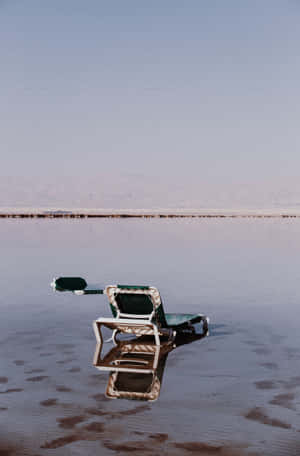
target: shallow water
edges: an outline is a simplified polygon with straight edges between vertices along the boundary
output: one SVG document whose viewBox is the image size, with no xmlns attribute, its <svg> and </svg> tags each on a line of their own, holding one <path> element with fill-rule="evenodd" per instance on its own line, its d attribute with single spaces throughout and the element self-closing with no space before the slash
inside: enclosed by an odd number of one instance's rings
<svg viewBox="0 0 300 456">
<path fill-rule="evenodd" d="M 261 455 L 298 455 L 300 451 L 300 334 L 299 330 L 300 220 L 237 220 L 224 219 L 192 220 L 4 220 L 0 222 L 1 271 L 0 376 L 0 455 L 94 455 L 127 454 L 134 450 L 140 454 Z M 104 285 L 116 283 L 146 284 L 157 286 L 164 300 L 165 309 L 170 312 L 203 312 L 211 318 L 210 337 L 174 349 L 167 355 L 159 399 L 152 403 L 109 399 L 104 396 L 109 375 L 92 366 L 95 344 L 91 323 L 97 316 L 110 316 L 105 296 L 76 296 L 65 293 L 53 293 L 49 285 L 52 278 L 60 275 L 79 275 Z"/>
</svg>

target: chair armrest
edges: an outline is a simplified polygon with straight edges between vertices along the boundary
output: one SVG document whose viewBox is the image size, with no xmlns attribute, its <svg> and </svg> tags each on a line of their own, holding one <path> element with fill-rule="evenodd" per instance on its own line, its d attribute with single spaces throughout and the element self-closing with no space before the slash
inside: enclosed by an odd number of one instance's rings
<svg viewBox="0 0 300 456">
<path fill-rule="evenodd" d="M 88 285 L 84 278 L 78 277 L 60 277 L 58 278 L 54 278 L 51 284 L 52 288 L 56 291 L 64 292 L 67 291 L 73 292 L 73 293 L 78 295 L 89 294 L 103 294 L 103 289 L 98 285 Z"/>
</svg>

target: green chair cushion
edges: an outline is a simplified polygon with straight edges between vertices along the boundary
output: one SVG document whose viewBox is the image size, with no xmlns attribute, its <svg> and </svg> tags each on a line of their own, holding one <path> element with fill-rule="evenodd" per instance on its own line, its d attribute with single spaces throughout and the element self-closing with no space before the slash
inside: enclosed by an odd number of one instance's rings
<svg viewBox="0 0 300 456">
<path fill-rule="evenodd" d="M 201 317 L 197 314 L 191 314 L 171 313 L 166 313 L 165 316 L 167 324 L 170 327 L 174 327 L 178 326 L 187 325 L 190 323 L 194 323 L 201 320 Z"/>
<path fill-rule="evenodd" d="M 132 285 L 123 285 L 119 284 L 116 286 L 120 289 L 137 290 L 148 290 L 149 288 L 149 286 Z"/>
<path fill-rule="evenodd" d="M 116 293 L 115 299 L 119 308 L 121 313 L 137 315 L 146 315 L 150 314 L 153 310 L 153 304 L 149 296 L 145 294 L 141 293 L 137 294 L 133 293 Z"/>
</svg>

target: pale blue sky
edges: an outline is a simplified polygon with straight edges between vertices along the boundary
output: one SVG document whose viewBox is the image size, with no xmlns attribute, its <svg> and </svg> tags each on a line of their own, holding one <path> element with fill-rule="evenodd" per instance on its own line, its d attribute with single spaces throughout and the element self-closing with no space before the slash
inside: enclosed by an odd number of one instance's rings
<svg viewBox="0 0 300 456">
<path fill-rule="evenodd" d="M 97 192 L 97 184 L 89 190 L 89 179 L 102 180 L 104 172 L 113 178 L 115 188 L 126 193 L 133 175 L 147 176 L 149 206 L 152 182 L 165 182 L 165 190 L 161 189 L 161 206 L 168 205 L 165 195 L 166 189 L 180 179 L 182 200 L 190 200 L 199 189 L 202 199 L 205 192 L 223 192 L 228 188 L 234 194 L 242 190 L 241 186 L 244 181 L 250 195 L 252 183 L 276 193 L 278 182 L 285 192 L 299 191 L 300 148 L 299 129 L 300 107 L 300 2 L 296 0 L 106 0 L 4 0 L 0 1 L 0 137 L 1 163 L 0 174 L 6 183 L 8 176 L 20 177 L 20 186 L 40 175 L 47 186 L 64 182 L 64 176 L 80 177 L 82 192 Z M 102 206 L 102 197 L 109 198 L 110 187 L 99 184 L 99 194 L 93 204 Z M 14 193 L 14 186 L 10 186 L 4 194 L 21 205 L 20 195 Z M 31 204 L 40 205 L 46 201 L 39 188 Z M 2 193 L 0 204 L 5 206 L 5 199 Z"/>
</svg>

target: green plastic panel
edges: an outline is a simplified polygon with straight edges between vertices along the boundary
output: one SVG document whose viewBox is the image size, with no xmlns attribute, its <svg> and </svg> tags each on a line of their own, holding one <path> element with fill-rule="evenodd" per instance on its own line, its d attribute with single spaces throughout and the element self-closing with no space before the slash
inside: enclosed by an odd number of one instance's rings
<svg viewBox="0 0 300 456">
<path fill-rule="evenodd" d="M 78 277 L 60 277 L 55 280 L 55 286 L 56 290 L 61 291 L 66 291 L 83 290 L 87 287 L 87 283 L 84 278 Z"/>
<path fill-rule="evenodd" d="M 168 326 L 167 323 L 165 316 L 165 313 L 162 304 L 156 309 L 156 318 L 162 328 L 166 328 Z"/>
<path fill-rule="evenodd" d="M 201 321 L 201 317 L 197 314 L 182 314 L 166 313 L 165 316 L 167 324 L 167 326 L 172 327 L 187 325 L 190 323 L 194 323 L 197 321 Z"/>
<path fill-rule="evenodd" d="M 128 289 L 137 290 L 142 289 L 140 290 L 145 290 L 149 289 L 149 286 L 145 286 L 129 285 L 122 285 L 118 284 L 117 287 L 121 289 Z"/>
<path fill-rule="evenodd" d="M 110 307 L 114 318 L 118 317 L 117 316 L 117 312 L 114 306 L 110 303 Z"/>
<path fill-rule="evenodd" d="M 153 313 L 153 304 L 150 297 L 148 295 L 141 293 L 116 293 L 115 298 L 119 309 L 121 313 L 136 315 L 147 315 Z"/>
</svg>

